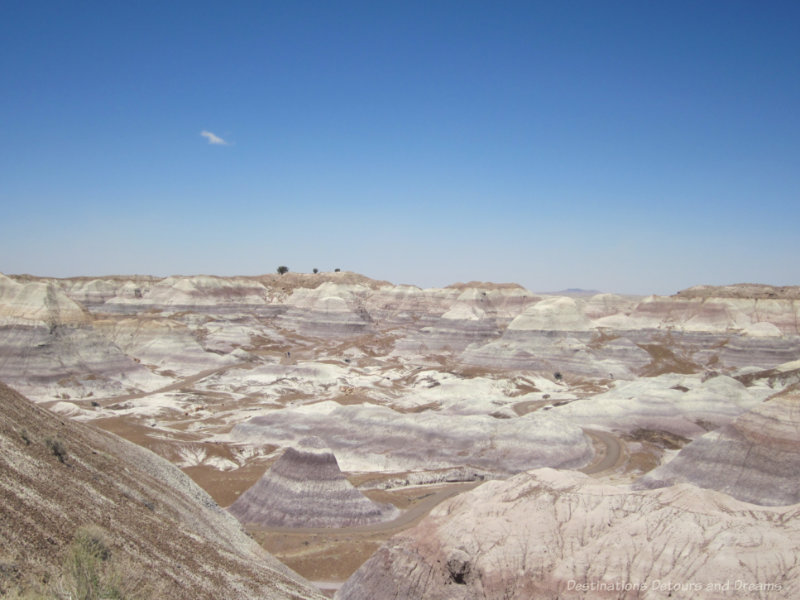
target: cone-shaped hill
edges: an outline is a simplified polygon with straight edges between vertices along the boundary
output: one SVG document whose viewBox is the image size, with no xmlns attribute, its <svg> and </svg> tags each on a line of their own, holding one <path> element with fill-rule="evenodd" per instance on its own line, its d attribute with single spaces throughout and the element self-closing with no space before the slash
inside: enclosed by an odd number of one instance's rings
<svg viewBox="0 0 800 600">
<path fill-rule="evenodd" d="M 355 488 L 344 476 L 333 453 L 322 440 L 315 436 L 300 441 L 297 447 L 289 447 L 259 481 L 246 491 L 230 506 L 229 511 L 242 522 L 275 527 L 343 527 L 364 525 L 391 520 L 397 516 L 399 510 L 390 504 L 379 504 L 372 501 Z"/>
</svg>

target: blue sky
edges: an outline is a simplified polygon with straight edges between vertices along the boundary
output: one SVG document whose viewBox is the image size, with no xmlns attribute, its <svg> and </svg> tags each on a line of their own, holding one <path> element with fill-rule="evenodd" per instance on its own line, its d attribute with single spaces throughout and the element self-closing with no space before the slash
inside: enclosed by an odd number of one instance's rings
<svg viewBox="0 0 800 600">
<path fill-rule="evenodd" d="M 635 293 L 672 293 L 689 285 L 752 282 L 800 285 L 800 35 L 800 2 L 265 2 L 50 2 L 5 0 L 0 11 L 0 272 L 60 276 L 124 273 L 233 275 L 270 272 L 283 263 L 295 271 L 347 269 L 381 279 L 429 287 L 470 280 L 514 281 L 536 291 L 578 287 Z"/>
</svg>

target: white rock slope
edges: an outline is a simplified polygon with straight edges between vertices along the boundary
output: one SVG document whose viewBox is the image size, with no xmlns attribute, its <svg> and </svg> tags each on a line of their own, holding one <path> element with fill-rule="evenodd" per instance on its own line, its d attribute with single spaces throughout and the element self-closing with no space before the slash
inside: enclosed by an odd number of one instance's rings
<svg viewBox="0 0 800 600">
<path fill-rule="evenodd" d="M 392 538 L 349 579 L 335 597 L 339 600 L 371 600 L 379 597 L 406 600 L 504 599 L 509 600 L 590 598 L 595 599 L 800 598 L 800 507 L 764 508 L 742 503 L 720 493 L 683 485 L 657 490 L 633 492 L 599 483 L 581 474 L 544 469 L 518 475 L 508 481 L 491 481 L 440 506 L 415 528 Z"/>
</svg>

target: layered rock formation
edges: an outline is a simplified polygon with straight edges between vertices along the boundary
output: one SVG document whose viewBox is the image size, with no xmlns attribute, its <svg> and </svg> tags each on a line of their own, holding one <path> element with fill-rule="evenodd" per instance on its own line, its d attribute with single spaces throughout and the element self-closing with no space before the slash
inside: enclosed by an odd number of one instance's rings
<svg viewBox="0 0 800 600">
<path fill-rule="evenodd" d="M 699 375 L 685 375 L 668 373 L 652 377 L 645 377 L 632 381 L 617 381 L 608 391 L 594 395 L 589 398 L 553 408 L 550 412 L 571 423 L 585 425 L 597 425 L 624 431 L 639 429 L 664 430 L 691 438 L 704 434 L 707 430 L 725 425 L 752 408 L 775 392 L 768 385 L 756 385 L 746 386 L 734 378 L 722 375 L 707 378 Z"/>
<path fill-rule="evenodd" d="M 800 399 L 800 390 L 797 385 L 773 397 L 740 416 L 728 425 L 704 435 L 683 448 L 673 460 L 649 473 L 639 480 L 636 485 L 641 488 L 655 488 L 687 482 L 702 487 L 721 491 L 743 501 L 761 505 L 774 506 L 800 503 Z"/>
<path fill-rule="evenodd" d="M 383 406 L 367 405 L 342 406 L 335 402 L 327 401 L 293 409 L 277 410 L 235 426 L 230 435 L 231 441 L 284 446 L 295 443 L 313 431 L 324 437 L 347 471 L 393 471 L 438 469 L 461 465 L 513 473 L 539 466 L 577 468 L 589 463 L 593 453 L 591 443 L 580 428 L 562 419 L 543 413 L 531 413 L 517 418 L 498 418 L 490 416 L 441 414 L 435 411 L 403 414 Z"/>
<path fill-rule="evenodd" d="M 141 316 L 111 320 L 98 318 L 94 323 L 94 329 L 128 356 L 155 371 L 168 371 L 175 375 L 187 376 L 208 369 L 236 362 L 236 357 L 226 353 L 218 353 L 205 349 L 198 339 L 197 328 L 174 319 L 165 317 L 156 319 Z"/>
<path fill-rule="evenodd" d="M 352 486 L 340 470 L 335 456 L 320 438 L 314 437 L 301 440 L 296 447 L 289 447 L 256 484 L 247 490 L 228 508 L 242 523 L 250 523 L 270 527 L 343 527 L 365 525 L 394 519 L 399 513 L 396 507 L 373 502 Z"/>
<path fill-rule="evenodd" d="M 18 389 L 35 397 L 88 397 L 96 393 L 121 394 L 131 389 L 152 389 L 164 384 L 165 380 L 139 364 L 94 328 L 90 314 L 80 305 L 73 300 L 54 282 L 36 281 L 16 281 L 0 274 L 0 377 Z"/>
<path fill-rule="evenodd" d="M 142 597 L 166 597 L 178 599 L 255 598 L 285 599 L 322 598 L 308 583 L 272 558 L 244 533 L 239 524 L 178 469 L 144 449 L 93 428 L 64 420 L 38 407 L 0 383 L 0 568 L 0 595 L 21 593 L 21 597 L 38 597 L 36 586 L 42 581 L 64 586 L 69 584 L 69 571 L 61 571 L 71 543 L 86 527 L 104 542 L 104 559 L 121 568 L 119 585 L 131 584 Z"/>
<path fill-rule="evenodd" d="M 0 356 L 0 377 L 17 379 L 34 398 L 57 396 L 53 382 L 64 381 L 62 390 L 71 396 L 151 389 L 157 384 L 152 372 L 182 374 L 223 365 L 220 354 L 249 352 L 265 344 L 310 346 L 346 339 L 373 340 L 386 358 L 424 362 L 444 357 L 456 364 L 483 369 L 542 372 L 602 379 L 626 379 L 669 372 L 691 373 L 711 369 L 732 373 L 743 367 L 769 368 L 800 356 L 800 305 L 795 288 L 732 287 L 691 290 L 677 296 L 637 299 L 605 294 L 582 298 L 537 296 L 518 286 L 471 283 L 429 290 L 377 282 L 349 273 L 222 278 L 206 276 L 156 278 L 144 276 L 62 279 L 0 276 L 0 328 L 4 332 Z M 82 388 L 66 380 L 87 373 L 106 383 Z"/>
<path fill-rule="evenodd" d="M 480 472 L 503 478 L 536 467 L 580 468 L 600 464 L 614 479 L 651 467 L 667 455 L 660 440 L 696 438 L 739 417 L 734 430 L 719 430 L 708 465 L 726 465 L 684 478 L 739 494 L 738 487 L 762 489 L 761 496 L 738 495 L 749 500 L 780 503 L 796 501 L 797 488 L 773 482 L 788 479 L 793 450 L 785 451 L 792 417 L 763 413 L 750 425 L 740 415 L 800 378 L 799 371 L 780 364 L 800 358 L 800 289 L 759 286 L 696 288 L 671 297 L 634 298 L 608 294 L 535 295 L 519 286 L 475 282 L 428 290 L 379 282 L 351 273 L 290 274 L 249 277 L 176 276 L 172 277 L 124 276 L 60 279 L 0 275 L 0 377 L 67 418 L 100 423 L 169 457 L 230 502 L 253 468 L 313 433 L 323 436 L 345 471 L 374 472 L 374 480 L 432 481 L 447 472 Z M 266 487 L 282 493 L 300 482 L 286 472 Z M 668 470 L 654 472 L 665 481 L 681 481 L 682 457 Z M 452 586 L 463 591 L 467 575 L 456 556 Z M 319 485 L 348 494 L 337 476 Z M 758 436 L 761 430 L 780 440 L 780 450 Z M 323 525 L 331 521 L 323 506 L 317 506 Z M 618 510 L 598 504 L 600 514 Z M 582 507 L 560 505 L 566 511 Z"/>
<path fill-rule="evenodd" d="M 331 337 L 344 337 L 364 334 L 369 331 L 372 318 L 363 306 L 364 297 L 370 292 L 368 287 L 357 285 L 336 285 L 332 283 L 324 283 L 313 289 L 303 288 L 297 289 L 286 301 L 289 309 L 278 319 L 281 326 L 293 329 L 302 334 L 326 338 Z"/>
<path fill-rule="evenodd" d="M 761 508 L 735 500 L 723 494 L 686 485 L 657 490 L 633 492 L 602 484 L 580 474 L 545 469 L 522 474 L 503 482 L 489 482 L 434 509 L 418 526 L 392 538 L 347 581 L 335 597 L 339 600 L 371 600 L 375 598 L 447 600 L 504 598 L 509 600 L 595 598 L 622 599 L 701 598 L 796 598 L 800 592 L 800 507 Z"/>
</svg>

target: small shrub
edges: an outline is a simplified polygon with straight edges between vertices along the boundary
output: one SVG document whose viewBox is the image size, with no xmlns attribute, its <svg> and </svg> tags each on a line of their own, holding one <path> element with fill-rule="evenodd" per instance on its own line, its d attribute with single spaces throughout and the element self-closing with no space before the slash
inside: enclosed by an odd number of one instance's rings
<svg viewBox="0 0 800 600">
<path fill-rule="evenodd" d="M 75 533 L 72 543 L 69 548 L 65 559 L 63 571 L 64 577 L 64 585 L 70 597 L 82 600 L 92 600 L 119 596 L 106 574 L 107 569 L 105 563 L 111 558 L 111 553 L 105 533 L 99 527 L 80 527 Z"/>
<path fill-rule="evenodd" d="M 313 270 L 312 270 L 314 274 L 317 274 L 319 272 L 318 268 L 313 268 Z"/>
<path fill-rule="evenodd" d="M 284 265 L 277 267 L 277 273 L 281 275 L 282 275 L 288 272 L 289 270 L 290 269 L 286 266 L 282 266 Z"/>
<path fill-rule="evenodd" d="M 563 378 L 562 374 L 558 371 L 554 373 L 554 379 L 557 381 L 561 381 Z"/>
<path fill-rule="evenodd" d="M 341 271 L 341 269 L 340 268 L 336 268 L 335 267 L 334 272 L 338 272 L 337 273 Z"/>
<path fill-rule="evenodd" d="M 47 438 L 45 441 L 46 446 L 48 447 L 54 456 L 56 456 L 61 463 L 65 463 L 66 458 L 67 454 L 66 450 L 63 444 L 57 439 L 51 438 Z"/>
</svg>

